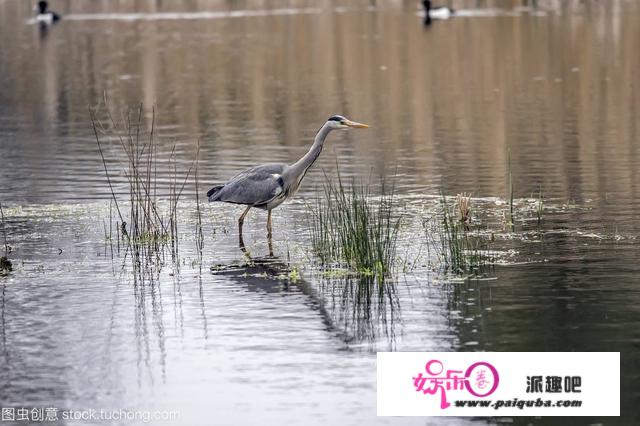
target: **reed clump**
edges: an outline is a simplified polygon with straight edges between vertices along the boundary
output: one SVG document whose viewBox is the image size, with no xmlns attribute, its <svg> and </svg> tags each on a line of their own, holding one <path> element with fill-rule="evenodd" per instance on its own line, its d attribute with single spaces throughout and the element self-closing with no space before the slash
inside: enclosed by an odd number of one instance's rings
<svg viewBox="0 0 640 426">
<path fill-rule="evenodd" d="M 450 206 L 445 196 L 441 194 L 439 213 L 423 222 L 428 247 L 432 249 L 444 269 L 454 273 L 476 273 L 494 261 L 488 249 L 489 243 L 481 234 L 479 228 L 474 230 L 471 226 L 471 198 L 466 194 L 458 194 L 454 205 Z"/>
<path fill-rule="evenodd" d="M 398 211 L 398 204 L 395 199 L 393 189 L 387 191 L 383 181 L 380 196 L 374 197 L 371 193 L 371 186 L 353 181 L 349 186 L 345 185 L 339 172 L 336 180 L 326 179 L 321 192 L 316 199 L 315 206 L 309 209 L 310 238 L 313 252 L 324 266 L 346 267 L 357 274 L 374 277 L 381 281 L 392 273 L 396 260 L 398 234 L 403 217 Z"/>
<path fill-rule="evenodd" d="M 471 198 L 469 194 L 465 193 L 459 193 L 456 197 L 454 208 L 457 213 L 457 216 L 460 222 L 468 229 L 471 222 Z"/>
<path fill-rule="evenodd" d="M 188 179 L 198 161 L 198 151 L 192 164 L 184 174 L 178 172 L 175 144 L 170 151 L 161 152 L 155 130 L 155 109 L 153 110 L 149 127 L 144 124 L 142 103 L 136 110 L 130 110 L 119 122 L 114 119 L 105 98 L 107 120 L 105 125 L 96 118 L 96 111 L 89 109 L 96 142 L 117 217 L 115 227 L 110 226 L 114 217 L 109 218 L 109 235 L 104 235 L 107 240 L 112 241 L 112 228 L 117 232 L 118 251 L 122 241 L 126 249 L 130 250 L 135 266 L 139 266 L 143 262 L 147 264 L 160 264 L 164 262 L 165 249 L 169 249 L 174 264 L 178 265 L 179 248 L 177 207 Z M 126 177 L 126 187 L 117 191 L 114 187 L 114 164 L 117 164 L 118 172 Z M 115 158 L 107 158 L 107 153 L 116 151 Z"/>
</svg>

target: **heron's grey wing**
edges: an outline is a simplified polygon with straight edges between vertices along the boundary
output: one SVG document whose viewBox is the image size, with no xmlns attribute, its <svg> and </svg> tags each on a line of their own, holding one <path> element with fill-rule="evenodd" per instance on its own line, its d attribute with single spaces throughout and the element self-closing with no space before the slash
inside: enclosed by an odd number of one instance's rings
<svg viewBox="0 0 640 426">
<path fill-rule="evenodd" d="M 242 172 L 233 178 L 220 189 L 215 195 L 215 201 L 220 201 L 225 202 L 258 206 L 266 204 L 273 199 L 282 193 L 284 189 L 284 183 L 281 176 L 287 166 L 283 164 L 267 164 L 254 167 Z"/>
</svg>

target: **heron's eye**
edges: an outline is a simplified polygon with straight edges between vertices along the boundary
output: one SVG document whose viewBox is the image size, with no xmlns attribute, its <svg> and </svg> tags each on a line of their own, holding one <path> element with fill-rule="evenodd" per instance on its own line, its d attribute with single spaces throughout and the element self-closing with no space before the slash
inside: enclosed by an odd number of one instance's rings
<svg viewBox="0 0 640 426">
<path fill-rule="evenodd" d="M 340 121 L 341 126 L 342 125 L 346 125 L 346 122 L 344 121 Z"/>
</svg>

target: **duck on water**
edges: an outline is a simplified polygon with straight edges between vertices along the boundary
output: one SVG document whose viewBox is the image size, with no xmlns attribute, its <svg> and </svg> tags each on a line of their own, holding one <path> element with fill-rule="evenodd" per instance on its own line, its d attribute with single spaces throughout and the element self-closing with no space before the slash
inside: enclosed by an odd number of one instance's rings
<svg viewBox="0 0 640 426">
<path fill-rule="evenodd" d="M 431 0 L 423 0 L 424 14 L 425 12 L 424 22 L 426 25 L 430 24 L 432 19 L 445 20 L 453 17 L 455 13 L 454 9 L 450 8 L 446 6 L 433 6 Z"/>
<path fill-rule="evenodd" d="M 39 1 L 36 9 L 38 13 L 36 17 L 36 22 L 44 24 L 50 24 L 56 22 L 60 20 L 60 15 L 54 12 L 48 10 L 48 2 L 44 1 Z"/>
</svg>

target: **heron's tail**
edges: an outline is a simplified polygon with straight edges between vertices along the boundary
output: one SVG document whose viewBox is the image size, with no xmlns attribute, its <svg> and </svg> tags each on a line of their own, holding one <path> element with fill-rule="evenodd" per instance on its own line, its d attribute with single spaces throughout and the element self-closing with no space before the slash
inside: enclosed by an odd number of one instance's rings
<svg viewBox="0 0 640 426">
<path fill-rule="evenodd" d="M 218 193 L 224 186 L 225 185 L 220 185 L 212 188 L 207 192 L 208 201 L 210 202 L 217 201 L 216 197 Z"/>
</svg>

